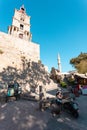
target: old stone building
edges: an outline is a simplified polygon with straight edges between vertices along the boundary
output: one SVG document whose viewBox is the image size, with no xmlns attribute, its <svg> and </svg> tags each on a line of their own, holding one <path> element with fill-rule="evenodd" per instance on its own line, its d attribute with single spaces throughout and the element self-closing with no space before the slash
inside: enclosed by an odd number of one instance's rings
<svg viewBox="0 0 87 130">
<path fill-rule="evenodd" d="M 11 83 L 12 83 L 16 81 L 20 84 L 21 87 L 23 92 L 30 92 L 31 90 L 37 92 L 38 94 L 39 90 L 39 86 L 43 86 L 44 93 L 47 88 L 48 88 L 49 91 L 53 87 L 57 88 L 57 85 L 51 80 L 47 71 L 47 67 L 42 64 L 40 60 L 40 45 L 36 43 L 32 42 L 32 35 L 30 31 L 30 15 L 29 17 L 26 13 L 26 10 L 23 5 L 19 10 L 15 9 L 14 15 L 12 21 L 12 25 L 8 27 L 8 34 L 4 33 L 5 32 L 0 32 L 0 93 L 7 92 L 7 88 L 10 82 Z"/>
<path fill-rule="evenodd" d="M 40 45 L 36 43 L 32 42 L 32 35 L 30 31 L 30 16 L 27 15 L 26 10 L 23 5 L 19 10 L 15 9 L 14 14 L 12 21 L 12 25 L 8 27 L 8 34 L 4 33 L 5 32 L 0 32 L 0 52 L 3 52 L 1 53 L 0 54 L 0 71 L 1 71 L 8 66 L 12 66 L 15 67 L 20 68 L 21 61 L 21 57 L 26 57 L 26 59 L 33 61 L 38 62 L 39 59 L 40 61 Z"/>
<path fill-rule="evenodd" d="M 14 15 L 13 18 L 12 24 L 13 25 L 9 26 L 8 31 L 8 33 L 16 37 L 18 37 L 22 39 L 24 39 L 30 41 L 31 41 L 32 36 L 30 32 L 30 15 L 29 17 L 26 13 L 26 11 L 23 5 L 21 8 L 20 6 L 20 10 L 15 9 Z"/>
</svg>

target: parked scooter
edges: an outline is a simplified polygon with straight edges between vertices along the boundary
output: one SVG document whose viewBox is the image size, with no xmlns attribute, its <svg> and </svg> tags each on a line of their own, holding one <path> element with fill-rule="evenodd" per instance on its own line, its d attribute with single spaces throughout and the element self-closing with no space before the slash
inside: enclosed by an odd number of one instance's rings
<svg viewBox="0 0 87 130">
<path fill-rule="evenodd" d="M 79 111 L 78 104 L 72 99 L 74 98 L 62 99 L 62 100 L 57 98 L 56 99 L 52 100 L 51 104 L 52 108 L 52 109 L 51 113 L 54 114 L 55 113 L 57 115 L 61 113 L 61 111 L 65 111 L 71 114 L 73 117 L 78 118 L 79 116 L 79 114 L 78 109 Z M 56 97 L 58 97 L 59 91 L 56 95 Z M 61 94 L 61 93 L 60 92 L 60 94 Z"/>
<path fill-rule="evenodd" d="M 6 102 L 10 99 L 8 98 L 15 97 L 17 101 L 19 98 L 20 100 L 21 91 L 22 93 L 21 88 L 18 83 L 13 83 L 15 84 L 9 84 L 8 87 L 6 97 Z"/>
<path fill-rule="evenodd" d="M 63 104 L 62 102 L 63 110 L 71 114 L 73 117 L 78 118 L 79 116 L 79 110 L 78 105 L 75 101 L 71 100 L 64 102 Z"/>
</svg>

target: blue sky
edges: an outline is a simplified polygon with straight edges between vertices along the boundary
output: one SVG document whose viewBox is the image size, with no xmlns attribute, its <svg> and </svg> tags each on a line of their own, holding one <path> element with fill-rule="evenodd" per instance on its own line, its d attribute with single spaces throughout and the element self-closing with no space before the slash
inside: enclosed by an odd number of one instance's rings
<svg viewBox="0 0 87 130">
<path fill-rule="evenodd" d="M 23 3 L 26 9 L 26 13 L 31 16 L 31 25 L 32 41 L 37 43 L 40 44 L 40 56 L 42 63 L 48 66 L 50 72 L 51 67 L 55 67 L 56 69 L 58 68 L 57 61 L 57 55 L 59 52 L 61 59 L 62 71 L 65 72 L 70 71 L 75 69 L 69 64 L 71 58 L 77 57 L 81 52 L 83 52 L 87 53 L 87 0 L 0 0 L 0 31 L 6 32 L 7 34 L 7 27 L 12 24 L 12 18 L 14 14 L 14 8 L 19 9 Z"/>
</svg>

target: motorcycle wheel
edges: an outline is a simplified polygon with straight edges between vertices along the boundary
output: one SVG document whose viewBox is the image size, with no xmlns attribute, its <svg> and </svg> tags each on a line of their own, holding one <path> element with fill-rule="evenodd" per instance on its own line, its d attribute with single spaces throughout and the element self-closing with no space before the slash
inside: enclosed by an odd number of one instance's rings
<svg viewBox="0 0 87 130">
<path fill-rule="evenodd" d="M 16 95 L 15 94 L 16 100 L 18 100 L 20 99 L 20 94 Z"/>
<path fill-rule="evenodd" d="M 73 117 L 78 118 L 79 117 L 79 113 L 77 112 L 73 112 Z"/>
<path fill-rule="evenodd" d="M 8 97 L 6 96 L 5 102 L 7 103 L 8 101 Z"/>
<path fill-rule="evenodd" d="M 56 104 L 52 104 L 51 108 L 51 112 L 52 114 L 56 113 L 54 114 L 59 115 L 61 113 L 61 109 L 60 106 L 59 106 Z"/>
</svg>

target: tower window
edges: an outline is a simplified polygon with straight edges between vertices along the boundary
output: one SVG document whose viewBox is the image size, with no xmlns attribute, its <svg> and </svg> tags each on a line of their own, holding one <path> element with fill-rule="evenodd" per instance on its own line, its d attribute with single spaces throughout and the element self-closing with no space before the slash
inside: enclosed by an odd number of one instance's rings
<svg viewBox="0 0 87 130">
<path fill-rule="evenodd" d="M 24 21 L 24 18 L 21 17 L 20 20 L 23 21 Z"/>
<path fill-rule="evenodd" d="M 29 32 L 27 32 L 27 37 L 29 34 Z"/>
<path fill-rule="evenodd" d="M 16 31 L 16 27 L 14 27 L 14 31 Z"/>
<path fill-rule="evenodd" d="M 23 39 L 23 34 L 20 33 L 19 36 L 19 38 Z"/>
<path fill-rule="evenodd" d="M 20 26 L 20 28 L 22 31 L 24 27 L 21 23 Z"/>
</svg>

